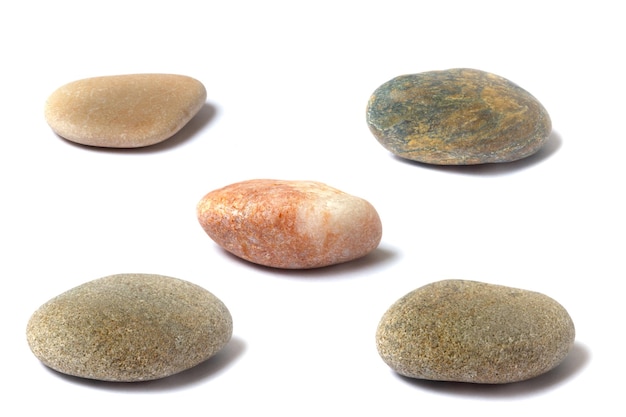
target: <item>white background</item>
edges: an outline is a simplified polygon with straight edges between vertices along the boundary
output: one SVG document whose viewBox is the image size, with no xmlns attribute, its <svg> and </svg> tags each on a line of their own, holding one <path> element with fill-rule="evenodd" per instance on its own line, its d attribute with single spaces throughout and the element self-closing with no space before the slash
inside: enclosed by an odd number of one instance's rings
<svg viewBox="0 0 626 417">
<path fill-rule="evenodd" d="M 2 408 L 26 415 L 271 415 L 275 416 L 416 415 L 545 415 L 547 409 L 565 416 L 572 412 L 619 414 L 624 372 L 623 350 L 624 212 L 624 96 L 624 15 L 619 1 L 312 1 L 71 1 L 3 2 L 0 8 L 2 56 L 0 84 L 2 209 L 0 219 Z M 92 279 L 123 272 L 156 273 L 189 280 L 213 292 L 229 307 L 234 319 L 234 338 L 220 354 L 194 369 L 166 379 L 146 383 L 120 384 L 81 380 L 50 371 L 31 354 L 24 336 L 30 314 L 53 296 Z M 378 357 L 373 336 L 380 317 L 395 300 L 417 287 L 445 278 L 470 279 L 534 290 L 553 297 L 568 310 L 577 327 L 576 345 L 561 366 L 546 375 L 522 383 L 494 386 L 416 381 L 398 377 Z M 509 164 L 469 167 L 437 167 L 405 162 L 389 154 L 371 135 L 365 121 L 365 106 L 373 90 L 396 75 L 467 66 L 504 76 L 532 93 L 550 112 L 554 130 L 547 145 L 532 158 Z M 250 178 L 308 179 L 320 181 L 370 201 L 380 213 L 384 230 L 380 248 L 366 258 L 339 266 L 307 271 L 283 271 L 254 266 L 225 253 L 202 231 L 195 217 L 195 204 L 210 190 Z M 178 135 L 163 143 L 146 149 L 110 150 L 77 146 L 56 136 L 44 121 L 43 106 L 50 93 L 67 82 L 87 77 L 142 72 L 178 73 L 198 78 L 208 89 L 207 105 Z"/>
</svg>

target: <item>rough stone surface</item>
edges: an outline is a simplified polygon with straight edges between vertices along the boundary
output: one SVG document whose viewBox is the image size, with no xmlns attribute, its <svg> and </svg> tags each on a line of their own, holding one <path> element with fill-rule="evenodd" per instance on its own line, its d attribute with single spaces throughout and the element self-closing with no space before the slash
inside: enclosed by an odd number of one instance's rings
<svg viewBox="0 0 626 417">
<path fill-rule="evenodd" d="M 126 382 L 150 380 L 166 377 L 197 365 L 215 354 L 230 340 L 232 332 L 232 318 L 224 304 L 212 294 L 199 286 L 176 278 L 147 274 L 120 274 L 97 279 L 72 289 L 48 301 L 33 314 L 27 325 L 27 339 L 33 353 L 47 366 L 65 374 L 97 380 Z"/>
<path fill-rule="evenodd" d="M 369 202 L 318 182 L 257 179 L 233 184 L 209 193 L 198 203 L 197 213 L 200 224 L 209 236 L 222 247 L 237 256 L 257 264 L 284 269 L 301 269 L 321 267 L 353 260 L 369 253 L 377 247 L 381 239 L 382 227 L 380 219 L 375 209 Z"/>
<path fill-rule="evenodd" d="M 575 332 L 573 322 L 565 309 L 553 299 L 539 293 L 502 286 L 463 280 L 444 280 L 427 285 L 411 292 L 397 301 L 384 315 L 378 327 L 376 336 L 377 348 L 382 358 L 390 367 L 401 375 L 421 379 L 494 384 L 508 383 L 525 380 L 542 374 L 554 368 L 565 358 L 574 342 Z"/>
<path fill-rule="evenodd" d="M 443 165 L 465 165 L 508 162 L 518 160 L 536 153 L 547 140 L 551 132 L 551 119 L 542 104 L 526 91 L 508 80 L 496 75 L 473 69 L 452 69 L 399 76 L 380 86 L 372 95 L 367 106 L 367 122 L 372 133 L 385 148 L 399 157 L 425 163 Z"/>
<path fill-rule="evenodd" d="M 183 75 L 161 74 L 131 74 L 90 78 L 72 82 L 61 87 L 51 94 L 45 105 L 45 118 L 55 133 L 68 140 L 81 144 L 99 147 L 124 148 L 146 147 L 163 141 L 174 135 L 199 112 L 206 100 L 206 90 L 202 83 L 195 79 Z"/>
</svg>

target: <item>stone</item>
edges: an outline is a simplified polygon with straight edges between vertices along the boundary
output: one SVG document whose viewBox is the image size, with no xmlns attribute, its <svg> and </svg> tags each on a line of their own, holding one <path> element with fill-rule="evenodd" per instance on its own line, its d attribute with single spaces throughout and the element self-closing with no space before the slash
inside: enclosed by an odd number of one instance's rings
<svg viewBox="0 0 626 417">
<path fill-rule="evenodd" d="M 89 78 L 72 82 L 59 88 L 50 95 L 45 106 L 45 119 L 55 133 L 71 142 L 97 147 L 122 148 L 134 148 L 148 146 L 159 143 L 171 137 L 186 125 L 199 111 L 205 103 L 207 93 L 202 83 L 188 76 L 168 74 L 131 74 Z"/>
<path fill-rule="evenodd" d="M 382 234 L 382 226 L 378 214 L 372 205 L 364 199 L 345 193 L 320 182 L 262 179 L 256 179 L 237 183 L 212 191 L 203 197 L 197 206 L 197 217 L 204 231 L 218 244 L 231 253 L 250 262 L 271 267 L 287 269 L 307 269 L 328 266 L 353 260 L 364 256 L 378 247 Z"/>
<path fill-rule="evenodd" d="M 501 384 L 526 380 L 548 372 L 562 362 L 573 345 L 575 336 L 574 324 L 566 310 L 554 300 L 537 292 L 466 280 L 443 280 L 416 289 L 395 302 L 383 316 L 378 326 L 376 336 L 377 349 L 381 357 L 393 370 L 402 375 L 418 379 L 490 384 Z"/>
<path fill-rule="evenodd" d="M 536 98 L 514 83 L 497 75 L 478 70 L 461 68 L 399 76 L 380 86 L 370 98 L 367 107 L 367 122 L 370 130 L 383 147 L 399 157 L 428 164 L 447 165 L 468 165 L 510 162 L 527 157 L 537 152 L 548 139 L 552 129 L 551 120 L 546 110 Z"/>
<path fill-rule="evenodd" d="M 175 278 L 151 274 L 117 274 L 94 280 L 74 288 L 50 300 L 33 313 L 27 325 L 27 340 L 34 355 L 47 366 L 61 373 L 89 379 L 122 382 L 154 380 L 178 373 L 199 364 L 214 355 L 226 345 L 232 335 L 232 318 L 227 308 L 216 296 L 195 284 Z"/>
</svg>

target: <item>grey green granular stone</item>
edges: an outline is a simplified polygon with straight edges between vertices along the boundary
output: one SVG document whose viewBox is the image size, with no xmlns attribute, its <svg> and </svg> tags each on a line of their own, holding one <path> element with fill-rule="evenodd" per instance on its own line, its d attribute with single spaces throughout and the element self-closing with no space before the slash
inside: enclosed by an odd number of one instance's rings
<svg viewBox="0 0 626 417">
<path fill-rule="evenodd" d="M 397 373 L 411 378 L 432 380 L 492 384 L 510 383 L 529 379 L 550 371 L 564 360 L 574 343 L 575 333 L 574 325 L 567 311 L 553 299 L 536 292 L 467 280 L 445 280 L 426 285 L 409 293 L 393 304 L 383 316 L 377 329 L 376 342 L 380 357 Z"/>
<path fill-rule="evenodd" d="M 65 374 L 96 380 L 128 382 L 158 379 L 186 370 L 208 359 L 224 347 L 231 338 L 233 328 L 231 315 L 225 305 L 213 294 L 197 285 L 175 278 L 151 274 L 118 274 L 94 280 L 69 290 L 44 304 L 31 316 L 27 326 L 27 340 L 34 355 L 50 368 Z"/>
<path fill-rule="evenodd" d="M 399 157 L 424 163 L 442 165 L 467 165 L 509 162 L 527 157 L 537 152 L 548 139 L 552 129 L 551 120 L 546 110 L 538 100 L 525 90 L 503 77 L 475 69 L 458 68 L 440 71 L 433 71 L 399 76 L 381 85 L 371 96 L 367 106 L 367 122 L 370 130 L 383 147 Z"/>
</svg>

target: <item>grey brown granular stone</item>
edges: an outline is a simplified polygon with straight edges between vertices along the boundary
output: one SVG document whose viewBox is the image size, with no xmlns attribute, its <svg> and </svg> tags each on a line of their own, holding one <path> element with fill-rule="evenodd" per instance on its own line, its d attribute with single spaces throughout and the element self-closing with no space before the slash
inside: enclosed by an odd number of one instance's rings
<svg viewBox="0 0 626 417">
<path fill-rule="evenodd" d="M 319 182 L 264 179 L 255 179 L 232 184 L 210 192 L 201 199 L 197 206 L 198 220 L 205 231 L 216 243 L 235 255 L 251 262 L 271 267 L 289 269 L 302 269 L 322 267 L 350 261 L 364 256 L 377 248 L 382 236 L 382 224 L 377 212 L 369 202 Z"/>
<path fill-rule="evenodd" d="M 149 146 L 166 140 L 183 128 L 199 111 L 204 104 L 207 96 L 204 85 L 196 79 L 187 76 L 171 74 L 129 74 L 97 77 L 74 81 L 59 88 L 51 94 L 46 103 L 44 114 L 47 122 L 55 133 L 66 139 L 80 144 L 98 147 L 121 148 L 133 148 Z"/>
<path fill-rule="evenodd" d="M 551 132 L 551 121 L 547 112 L 538 100 L 525 90 L 505 78 L 479 70 L 460 68 L 399 76 L 385 83 L 375 90 L 367 105 L 367 123 L 372 133 L 385 148 L 399 157 L 425 163 L 443 165 L 466 165 L 508 162 L 518 160 L 536 153 L 547 140 Z"/>
<path fill-rule="evenodd" d="M 232 318 L 226 306 L 215 296 L 199 286 L 179 279 L 154 274 L 120 274 L 97 279 L 74 288 L 48 301 L 33 314 L 27 325 L 27 340 L 34 355 L 50 368 L 69 375 L 98 380 L 127 382 L 151 380 L 166 377 L 197 365 L 214 355 L 226 345 L 232 335 Z"/>
<path fill-rule="evenodd" d="M 575 334 L 574 325 L 567 311 L 553 299 L 536 292 L 471 281 L 457 280 L 445 280 L 426 285 L 411 292 L 395 302 L 383 316 L 377 329 L 376 342 L 380 356 L 397 373 L 411 378 L 434 380 L 492 384 L 510 383 L 532 378 L 551 370 L 564 360 L 574 342 Z"/>
</svg>

